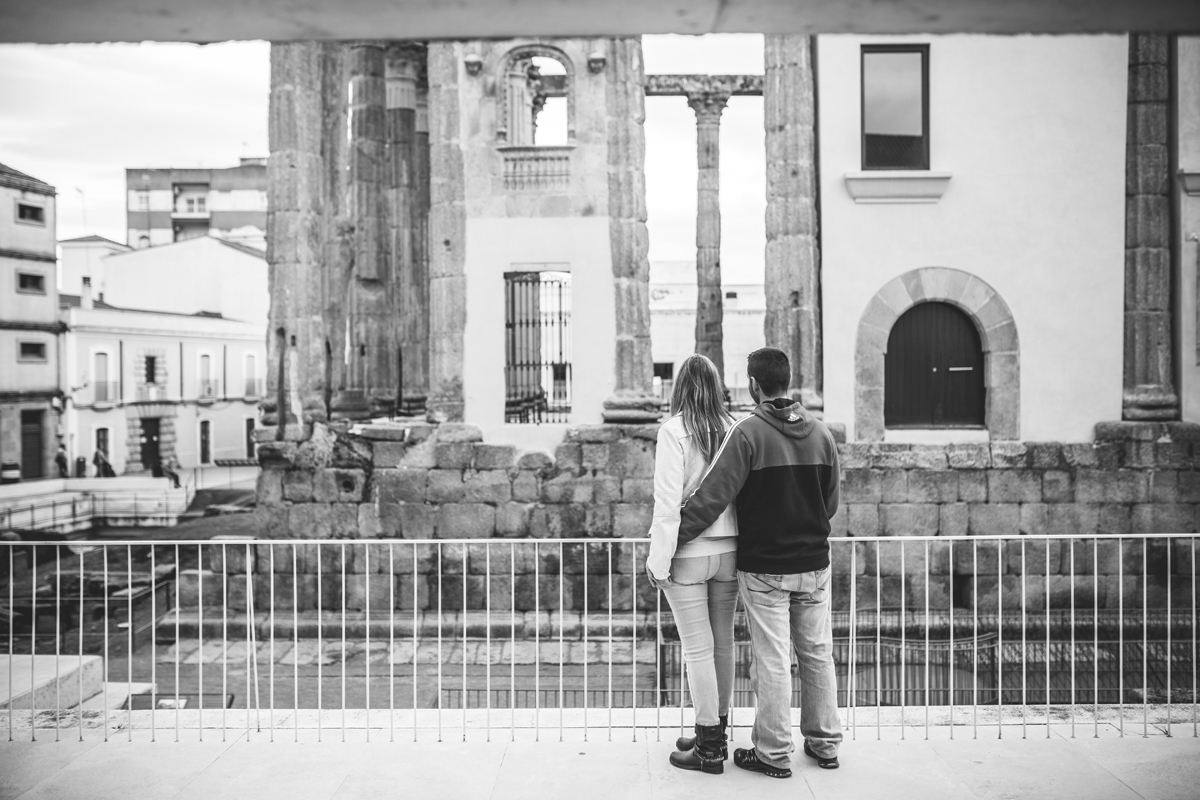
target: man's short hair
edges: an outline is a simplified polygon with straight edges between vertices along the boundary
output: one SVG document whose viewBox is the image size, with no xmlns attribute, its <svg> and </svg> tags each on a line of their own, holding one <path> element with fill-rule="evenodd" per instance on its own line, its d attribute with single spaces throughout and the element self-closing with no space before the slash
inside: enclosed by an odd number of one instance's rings
<svg viewBox="0 0 1200 800">
<path fill-rule="evenodd" d="M 790 363 L 787 354 L 777 348 L 765 347 L 752 352 L 747 358 L 747 376 L 755 379 L 767 397 L 781 397 L 787 392 L 791 377 Z"/>
</svg>

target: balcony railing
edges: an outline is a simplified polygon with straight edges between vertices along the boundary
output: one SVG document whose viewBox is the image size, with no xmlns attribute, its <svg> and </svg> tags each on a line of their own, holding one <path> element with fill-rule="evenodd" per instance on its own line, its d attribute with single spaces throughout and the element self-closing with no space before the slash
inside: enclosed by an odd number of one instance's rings
<svg viewBox="0 0 1200 800">
<path fill-rule="evenodd" d="M 263 396 L 263 379 L 259 378 L 246 378 L 244 382 L 244 397 L 249 398 L 257 398 Z"/>
<path fill-rule="evenodd" d="M 167 386 L 158 384 L 143 384 L 136 387 L 136 400 L 139 402 L 144 402 L 161 401 L 167 399 Z"/>
<path fill-rule="evenodd" d="M 220 396 L 220 381 L 216 379 L 200 379 L 198 382 L 198 397 L 203 400 L 208 399 L 214 399 Z"/>
<path fill-rule="evenodd" d="M 270 540 L 89 542 L 82 554 L 55 546 L 0 542 L 0 561 L 10 576 L 0 588 L 9 650 L 81 664 L 89 654 L 122 659 L 109 669 L 104 691 L 129 696 L 108 699 L 107 725 L 141 728 L 256 730 L 265 738 L 311 726 L 328 736 L 353 727 L 395 735 L 420 728 L 467 736 L 469 731 L 532 729 L 543 735 L 566 728 L 663 736 L 691 722 L 678 634 L 664 599 L 645 579 L 646 539 L 468 540 Z M 1140 736 L 1156 724 L 1200 734 L 1197 676 L 1197 534 L 1127 536 L 838 538 L 831 540 L 831 609 L 838 702 L 848 736 L 899 723 L 902 738 L 934 725 L 1002 731 L 1066 725 L 1088 736 L 1103 723 Z M 38 713 L 8 716 L 9 727 L 92 729 L 97 723 L 62 700 L 73 678 L 54 691 L 29 689 Z M 747 624 L 738 612 L 734 717 L 749 719 L 751 702 Z"/>
<path fill-rule="evenodd" d="M 570 184 L 570 159 L 573 148 L 569 147 L 530 146 L 522 147 L 507 147 L 502 149 L 504 186 L 506 191 L 522 191 L 556 189 L 566 189 Z"/>
<path fill-rule="evenodd" d="M 91 383 L 91 396 L 90 400 L 93 405 L 100 404 L 114 404 L 120 402 L 120 384 L 116 381 L 103 381 Z"/>
</svg>

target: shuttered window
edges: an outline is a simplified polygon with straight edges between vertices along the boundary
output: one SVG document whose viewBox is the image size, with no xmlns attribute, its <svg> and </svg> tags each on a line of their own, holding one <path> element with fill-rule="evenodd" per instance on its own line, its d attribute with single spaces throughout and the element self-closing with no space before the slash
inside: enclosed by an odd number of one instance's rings
<svg viewBox="0 0 1200 800">
<path fill-rule="evenodd" d="M 962 311 L 946 303 L 930 302 L 914 306 L 900 317 L 891 330 L 885 360 L 885 426 L 895 428 L 982 427 L 985 423 L 984 361 L 979 334 L 974 324 Z"/>
</svg>

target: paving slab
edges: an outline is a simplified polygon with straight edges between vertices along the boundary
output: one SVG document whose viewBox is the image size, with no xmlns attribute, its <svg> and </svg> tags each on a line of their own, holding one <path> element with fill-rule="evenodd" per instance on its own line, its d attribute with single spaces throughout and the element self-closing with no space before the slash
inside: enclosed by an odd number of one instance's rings
<svg viewBox="0 0 1200 800">
<path fill-rule="evenodd" d="M 438 798 L 442 800 L 470 800 L 490 798 L 505 759 L 507 744 L 499 743 L 466 749 L 465 746 L 430 743 L 393 743 L 376 741 L 362 747 L 364 757 L 351 770 L 333 796 L 337 798 L 368 798 L 401 796 L 415 798 Z"/>
<path fill-rule="evenodd" d="M 0 745 L 0 800 L 10 800 L 17 797 L 43 780 L 57 773 L 73 760 L 81 756 L 97 745 L 97 741 L 74 741 L 49 742 L 49 747 L 40 742 L 13 742 Z"/>
<path fill-rule="evenodd" d="M 1140 795 L 1148 800 L 1194 800 L 1200 793 L 1200 739 L 1194 738 L 1189 731 L 1186 736 L 1117 739 L 1110 736 L 1095 738 L 1077 738 L 1071 742 L 1075 748 L 1101 768 L 1127 785 L 1135 788 Z"/>
<path fill-rule="evenodd" d="M 491 800 L 528 800 L 533 797 L 610 800 L 617 795 L 628 798 L 651 796 L 651 780 L 646 745 L 628 742 L 515 742 L 507 745 L 502 768 L 490 796 Z"/>
<path fill-rule="evenodd" d="M 336 741 L 290 743 L 242 740 L 227 749 L 222 756 L 197 775 L 176 795 L 163 795 L 193 800 L 243 800 L 247 797 L 263 800 L 278 798 L 282 800 L 326 800 L 333 796 L 352 769 L 366 757 L 365 744 L 353 741 L 343 743 Z"/>
</svg>

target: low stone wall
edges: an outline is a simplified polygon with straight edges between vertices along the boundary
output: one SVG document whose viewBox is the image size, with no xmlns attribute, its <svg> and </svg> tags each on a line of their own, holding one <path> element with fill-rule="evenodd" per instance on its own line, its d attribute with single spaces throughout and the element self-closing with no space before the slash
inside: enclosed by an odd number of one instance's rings
<svg viewBox="0 0 1200 800">
<path fill-rule="evenodd" d="M 857 543 L 853 549 L 857 607 L 924 606 L 927 589 L 931 608 L 1019 608 L 1024 595 L 1032 608 L 1069 606 L 1073 593 L 1079 607 L 1140 607 L 1145 587 L 1148 606 L 1165 606 L 1168 582 L 1177 598 L 1187 599 L 1191 583 L 1190 543 L 1177 543 L 1172 554 L 1161 541 L 1132 540 L 1117 544 L 1122 533 L 1197 532 L 1200 512 L 1200 427 L 1182 424 L 1118 423 L 1098 426 L 1095 443 L 1000 442 L 935 446 L 853 443 L 839 445 L 843 478 L 840 510 L 833 519 L 834 537 L 895 536 L 896 544 Z M 524 538 L 544 540 L 536 555 L 530 546 L 492 548 L 492 608 L 558 609 L 561 573 L 564 609 L 575 610 L 588 610 L 629 609 L 636 573 L 640 610 L 656 602 L 640 571 L 644 547 L 613 546 L 613 589 L 609 597 L 608 547 L 589 544 L 586 578 L 582 546 L 554 544 L 561 538 L 644 538 L 651 522 L 656 425 L 604 425 L 573 428 L 552 455 L 485 443 L 472 425 L 368 426 L 359 432 L 319 424 L 295 441 L 264 441 L 257 507 L 263 536 L 270 538 L 399 540 Z M 372 607 L 412 609 L 414 586 L 419 609 L 436 608 L 439 572 L 443 610 L 463 607 L 463 545 L 442 545 L 439 571 L 436 545 L 421 545 L 414 567 L 412 544 L 389 549 L 384 542 L 370 549 Z M 291 608 L 293 569 L 301 608 L 317 608 L 317 562 L 322 562 L 322 607 L 341 608 L 341 561 L 335 548 L 318 557 L 314 548 L 299 548 L 294 566 L 290 548 L 275 548 L 276 608 Z M 484 547 L 468 547 L 466 607 L 484 609 L 488 595 Z M 364 547 L 347 546 L 347 608 L 364 607 L 367 567 Z M 850 547 L 838 546 L 835 550 L 834 607 L 848 609 L 851 583 Z M 981 536 L 978 545 L 930 543 L 901 542 L 910 535 Z M 1044 536 L 1094 533 L 1102 542 L 1056 540 L 1047 547 Z M 1019 541 L 998 546 L 986 536 L 1027 535 L 1023 556 Z M 260 552 L 252 571 L 264 576 L 272 570 Z M 261 609 L 270 590 L 255 582 Z"/>
</svg>

